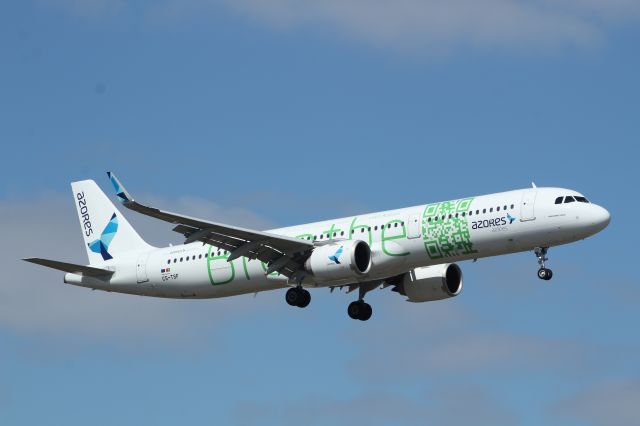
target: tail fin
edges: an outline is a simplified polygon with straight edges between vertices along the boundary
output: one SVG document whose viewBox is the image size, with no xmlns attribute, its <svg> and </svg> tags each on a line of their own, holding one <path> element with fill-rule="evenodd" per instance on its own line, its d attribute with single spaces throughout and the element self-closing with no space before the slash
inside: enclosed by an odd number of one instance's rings
<svg viewBox="0 0 640 426">
<path fill-rule="evenodd" d="M 78 181 L 71 184 L 75 202 L 90 264 L 98 264 L 114 258 L 123 253 L 147 250 L 153 248 L 143 240 L 93 180 Z"/>
</svg>

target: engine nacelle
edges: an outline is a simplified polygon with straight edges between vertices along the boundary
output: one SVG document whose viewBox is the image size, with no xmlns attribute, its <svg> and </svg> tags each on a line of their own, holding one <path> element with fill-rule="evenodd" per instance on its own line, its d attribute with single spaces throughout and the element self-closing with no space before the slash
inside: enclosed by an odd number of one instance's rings
<svg viewBox="0 0 640 426">
<path fill-rule="evenodd" d="M 463 275 L 459 266 L 455 264 L 444 264 L 425 267 L 417 268 L 408 272 L 403 278 L 400 293 L 408 297 L 407 301 L 416 302 L 423 302 L 439 300 L 456 296 L 461 293 L 463 286 Z"/>
<path fill-rule="evenodd" d="M 369 246 L 366 242 L 359 240 L 346 240 L 332 243 L 315 248 L 310 256 L 305 263 L 306 270 L 313 274 L 318 283 L 360 279 L 371 270 L 371 251 Z"/>
</svg>

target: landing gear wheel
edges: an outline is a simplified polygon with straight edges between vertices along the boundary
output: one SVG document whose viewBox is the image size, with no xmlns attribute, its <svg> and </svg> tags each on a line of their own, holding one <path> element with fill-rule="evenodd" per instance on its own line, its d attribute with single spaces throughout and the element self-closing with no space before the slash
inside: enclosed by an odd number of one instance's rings
<svg viewBox="0 0 640 426">
<path fill-rule="evenodd" d="M 368 304 L 363 302 L 363 308 L 359 320 L 364 321 L 366 321 L 370 319 L 372 315 L 372 307 Z"/>
<path fill-rule="evenodd" d="M 298 288 L 291 288 L 287 290 L 285 297 L 286 302 L 291 306 L 297 306 L 301 295 Z"/>
<path fill-rule="evenodd" d="M 548 280 L 552 279 L 553 273 L 550 269 L 546 268 L 545 263 L 548 259 L 546 256 L 548 251 L 548 247 L 537 247 L 533 250 L 535 254 L 538 259 L 538 263 L 540 267 L 537 274 L 539 278 L 543 280 Z"/>
<path fill-rule="evenodd" d="M 291 288 L 286 292 L 285 299 L 290 306 L 294 306 L 302 308 L 308 306 L 311 300 L 311 296 L 308 291 L 300 287 L 294 287 L 296 288 Z"/>
<path fill-rule="evenodd" d="M 538 277 L 543 280 L 549 280 L 552 278 L 553 274 L 552 270 L 551 270 L 547 268 L 540 268 L 538 271 Z"/>
<path fill-rule="evenodd" d="M 308 290 L 304 289 L 301 289 L 301 292 L 302 296 L 297 306 L 300 308 L 304 308 L 308 306 L 309 305 L 311 300 L 311 296 Z"/>
<path fill-rule="evenodd" d="M 348 307 L 348 314 L 350 318 L 357 320 L 366 321 L 371 318 L 372 314 L 372 310 L 371 306 L 363 301 L 355 301 L 350 303 Z"/>
<path fill-rule="evenodd" d="M 351 303 L 350 303 L 347 310 L 349 317 L 355 320 L 359 318 L 360 311 L 361 309 L 360 302 L 356 301 Z"/>
</svg>

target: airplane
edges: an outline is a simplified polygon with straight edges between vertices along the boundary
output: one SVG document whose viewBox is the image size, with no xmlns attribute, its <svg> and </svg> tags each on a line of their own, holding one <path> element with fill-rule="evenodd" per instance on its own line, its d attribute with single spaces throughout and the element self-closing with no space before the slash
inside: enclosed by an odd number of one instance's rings
<svg viewBox="0 0 640 426">
<path fill-rule="evenodd" d="M 360 215 L 264 231 L 259 231 L 181 215 L 142 204 L 135 200 L 113 173 L 107 172 L 119 202 L 127 209 L 174 224 L 173 230 L 185 236 L 184 244 L 159 248 L 146 243 L 93 180 L 73 182 L 71 186 L 89 260 L 88 266 L 40 258 L 27 258 L 23 260 L 65 272 L 64 283 L 98 290 L 164 298 L 195 299 L 217 298 L 286 288 L 285 299 L 290 306 L 305 308 L 311 301 L 310 288 L 347 289 L 347 293 L 358 290 L 358 298 L 347 306 L 350 319 L 365 321 L 372 317 L 372 308 L 363 298 L 373 289 L 390 287 L 411 302 L 428 302 L 459 296 L 463 287 L 463 274 L 458 262 L 533 250 L 539 265 L 538 278 L 549 281 L 554 274 L 546 265 L 549 248 L 582 240 L 603 230 L 610 222 L 610 213 L 574 190 L 549 187 L 535 187 L 446 201 L 400 209 Z"/>
</svg>

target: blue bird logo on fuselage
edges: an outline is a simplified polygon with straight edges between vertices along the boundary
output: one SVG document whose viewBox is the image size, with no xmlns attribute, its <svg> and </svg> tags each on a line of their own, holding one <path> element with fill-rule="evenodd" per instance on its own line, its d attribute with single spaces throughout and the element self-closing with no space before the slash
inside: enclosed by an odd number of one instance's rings
<svg viewBox="0 0 640 426">
<path fill-rule="evenodd" d="M 339 257 L 340 257 L 343 251 L 343 246 L 340 246 L 334 255 L 328 257 L 329 259 L 337 264 L 341 264 L 340 260 L 339 262 Z"/>
<path fill-rule="evenodd" d="M 507 212 L 507 217 L 509 221 L 509 224 L 512 224 L 515 220 L 516 218 L 512 216 L 508 213 Z"/>
</svg>

